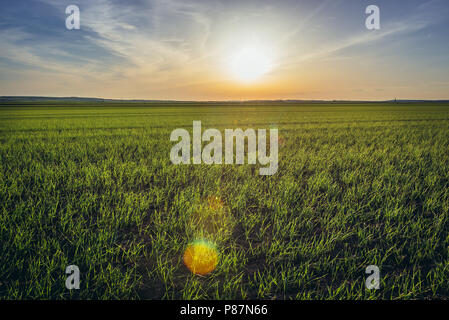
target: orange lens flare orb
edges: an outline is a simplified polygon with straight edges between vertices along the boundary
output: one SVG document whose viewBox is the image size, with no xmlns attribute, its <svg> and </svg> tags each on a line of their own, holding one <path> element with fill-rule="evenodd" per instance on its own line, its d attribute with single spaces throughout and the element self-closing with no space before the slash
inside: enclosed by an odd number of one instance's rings
<svg viewBox="0 0 449 320">
<path fill-rule="evenodd" d="M 214 245 L 207 241 L 203 240 L 199 240 L 194 242 L 187 247 L 184 253 L 183 260 L 186 266 L 192 273 L 200 275 L 206 275 L 215 270 L 218 262 L 218 254 L 216 249 Z"/>
<path fill-rule="evenodd" d="M 207 200 L 209 205 L 209 208 L 215 211 L 223 209 L 223 202 L 219 197 L 215 196 L 209 196 Z"/>
</svg>

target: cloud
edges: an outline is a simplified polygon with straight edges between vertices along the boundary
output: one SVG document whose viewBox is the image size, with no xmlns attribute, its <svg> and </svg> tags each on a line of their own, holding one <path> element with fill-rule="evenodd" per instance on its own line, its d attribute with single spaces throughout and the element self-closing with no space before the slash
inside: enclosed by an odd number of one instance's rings
<svg viewBox="0 0 449 320">
<path fill-rule="evenodd" d="M 25 41 L 39 36 L 24 28 L 18 27 L 4 29 L 0 36 L 2 43 L 2 48 L 0 56 L 31 67 L 49 70 L 56 72 L 76 72 L 73 67 L 83 68 L 82 74 L 105 74 L 105 68 L 95 68 L 95 64 L 104 66 L 104 55 L 109 56 L 108 62 L 121 62 L 112 64 L 107 68 L 122 69 L 122 74 L 132 76 L 132 74 L 152 73 L 154 75 L 172 70 L 196 60 L 204 54 L 204 47 L 209 35 L 209 18 L 201 13 L 202 9 L 199 5 L 175 1 L 129 1 L 126 5 L 117 1 L 100 0 L 96 1 L 78 1 L 81 12 L 81 31 L 72 31 L 71 36 L 78 32 L 83 34 L 76 43 L 71 43 L 67 33 L 55 41 L 47 41 L 41 37 L 39 45 L 29 43 Z M 65 2 L 50 0 L 41 0 L 44 4 L 52 6 L 61 14 L 61 20 L 65 18 Z M 66 32 L 61 22 L 60 30 L 55 30 L 55 34 Z M 89 50 L 88 46 L 102 48 L 103 54 L 99 55 L 99 49 Z M 54 59 L 56 54 L 60 58 L 72 58 L 60 60 Z M 76 50 L 77 46 L 87 50 Z M 112 57 L 121 58 L 113 61 Z"/>
<path fill-rule="evenodd" d="M 436 24 L 445 19 L 445 14 L 440 11 L 435 11 L 433 5 L 442 3 L 438 0 L 432 0 L 422 5 L 419 10 L 417 8 L 416 13 L 397 20 L 388 22 L 382 24 L 381 30 L 370 31 L 363 28 L 355 35 L 353 33 L 344 38 L 339 38 L 335 40 L 328 39 L 329 44 L 324 45 L 317 49 L 301 55 L 296 55 L 286 63 L 284 67 L 290 68 L 294 65 L 301 63 L 308 60 L 331 56 L 335 56 L 337 53 L 349 48 L 361 47 L 368 44 L 376 43 L 380 43 L 396 36 L 401 36 L 409 34 L 413 34 L 427 28 L 432 25 Z"/>
</svg>

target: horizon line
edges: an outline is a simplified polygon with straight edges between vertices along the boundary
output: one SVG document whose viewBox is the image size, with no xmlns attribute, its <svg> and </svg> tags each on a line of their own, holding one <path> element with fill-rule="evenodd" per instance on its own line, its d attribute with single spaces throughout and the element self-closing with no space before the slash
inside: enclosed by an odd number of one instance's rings
<svg viewBox="0 0 449 320">
<path fill-rule="evenodd" d="M 166 99 L 141 99 L 137 98 L 131 99 L 106 98 L 92 97 L 68 96 L 14 96 L 0 96 L 0 100 L 14 100 L 37 99 L 41 100 L 45 99 L 54 100 L 95 100 L 99 102 L 103 101 L 108 102 L 162 102 L 185 103 L 232 103 L 255 102 L 329 102 L 354 102 L 352 103 L 360 102 L 371 103 L 394 102 L 449 102 L 449 99 L 402 99 L 372 100 L 331 99 L 285 99 L 281 98 L 277 99 L 240 99 L 218 100 L 188 100 Z"/>
</svg>

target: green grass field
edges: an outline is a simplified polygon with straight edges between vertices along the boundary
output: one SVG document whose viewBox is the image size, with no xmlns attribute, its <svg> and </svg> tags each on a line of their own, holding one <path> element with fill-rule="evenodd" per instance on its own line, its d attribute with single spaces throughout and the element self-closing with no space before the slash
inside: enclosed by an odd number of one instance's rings
<svg viewBox="0 0 449 320">
<path fill-rule="evenodd" d="M 449 104 L 300 104 L 272 103 L 246 104 L 92 103 L 0 104 L 0 299 L 373 299 L 420 299 L 449 298 Z M 279 171 L 274 176 L 259 176 L 258 165 L 173 165 L 170 161 L 170 132 L 178 127 L 192 130 L 192 120 L 201 120 L 204 128 L 279 128 Z M 219 255 L 217 269 L 207 276 L 193 275 L 183 263 L 183 253 L 190 242 L 202 238 L 215 242 Z M 81 289 L 69 291 L 65 287 L 65 268 L 73 263 L 81 269 Z M 365 267 L 378 264 L 381 272 L 381 289 L 365 290 Z M 212 196 L 224 205 L 215 211 L 207 207 Z"/>
</svg>

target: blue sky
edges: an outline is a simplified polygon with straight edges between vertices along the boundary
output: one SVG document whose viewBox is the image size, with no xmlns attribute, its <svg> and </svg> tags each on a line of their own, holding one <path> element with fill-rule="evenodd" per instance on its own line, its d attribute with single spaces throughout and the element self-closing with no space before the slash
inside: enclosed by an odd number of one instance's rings
<svg viewBox="0 0 449 320">
<path fill-rule="evenodd" d="M 62 0 L 2 0 L 0 14 L 0 95 L 82 96 L 112 98 L 204 100 L 245 99 L 391 99 L 396 97 L 406 99 L 449 99 L 449 0 L 343 0 L 213 1 L 97 0 L 68 1 Z M 254 56 L 252 60 L 269 63 L 252 83 L 243 82 L 236 78 L 235 69 L 228 67 L 236 55 L 249 48 L 251 52 L 259 52 L 263 57 Z M 381 30 L 366 30 L 365 25 L 365 8 L 372 3 L 380 8 Z M 65 8 L 73 4 L 79 6 L 81 13 L 81 30 L 67 30 Z M 237 68 L 246 68 L 241 64 L 237 64 Z"/>
</svg>

